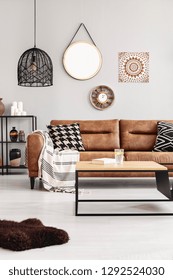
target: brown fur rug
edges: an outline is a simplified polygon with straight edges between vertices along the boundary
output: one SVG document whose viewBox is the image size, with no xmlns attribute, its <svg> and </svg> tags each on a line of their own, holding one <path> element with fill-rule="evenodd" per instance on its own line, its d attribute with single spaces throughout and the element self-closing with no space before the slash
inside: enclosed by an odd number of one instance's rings
<svg viewBox="0 0 173 280">
<path fill-rule="evenodd" d="M 36 219 L 28 219 L 21 222 L 10 221 L 6 220 L 0 220 L 0 247 L 11 250 L 16 251 L 21 251 L 36 248 L 40 248 L 53 245 L 60 245 L 69 242 L 69 237 L 66 231 L 52 227 L 44 226 L 40 220 Z"/>
</svg>

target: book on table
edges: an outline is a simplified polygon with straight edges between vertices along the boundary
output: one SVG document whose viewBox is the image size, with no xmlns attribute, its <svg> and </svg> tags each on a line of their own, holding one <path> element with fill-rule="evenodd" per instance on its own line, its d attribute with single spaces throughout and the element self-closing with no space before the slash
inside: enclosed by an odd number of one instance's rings
<svg viewBox="0 0 173 280">
<path fill-rule="evenodd" d="M 115 159 L 113 158 L 99 158 L 95 159 L 92 159 L 92 163 L 95 164 L 114 164 L 115 163 Z"/>
</svg>

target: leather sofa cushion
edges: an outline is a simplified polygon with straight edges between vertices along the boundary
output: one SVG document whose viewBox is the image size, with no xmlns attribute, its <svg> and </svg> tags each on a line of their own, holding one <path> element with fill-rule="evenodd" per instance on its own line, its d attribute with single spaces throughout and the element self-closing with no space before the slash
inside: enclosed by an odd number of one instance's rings
<svg viewBox="0 0 173 280">
<path fill-rule="evenodd" d="M 127 151 L 152 151 L 156 141 L 157 131 L 157 124 L 159 120 L 120 120 L 120 135 L 121 139 L 120 142 L 121 148 L 125 149 Z M 168 121 L 168 120 L 164 122 L 168 122 L 173 123 L 173 120 Z"/>
<path fill-rule="evenodd" d="M 113 152 L 109 151 L 86 151 L 84 152 L 80 152 L 80 161 L 91 161 L 92 159 L 103 158 L 114 158 L 114 152 L 112 151 Z"/>
<path fill-rule="evenodd" d="M 154 161 L 160 163 L 168 163 L 168 164 L 172 163 L 173 166 L 173 152 L 164 152 L 144 151 L 146 152 L 138 151 L 132 152 L 128 151 L 130 152 L 125 152 L 125 160 L 130 161 Z"/>
<path fill-rule="evenodd" d="M 59 125 L 75 123 L 79 123 L 80 127 L 80 130 L 83 144 L 86 151 L 112 151 L 116 148 L 120 148 L 119 125 L 119 120 L 53 120 L 49 123 L 52 125 Z"/>
</svg>

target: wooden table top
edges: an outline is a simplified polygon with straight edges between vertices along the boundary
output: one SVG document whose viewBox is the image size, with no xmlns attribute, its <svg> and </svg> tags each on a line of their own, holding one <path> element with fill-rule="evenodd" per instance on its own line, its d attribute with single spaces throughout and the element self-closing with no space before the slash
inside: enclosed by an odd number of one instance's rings
<svg viewBox="0 0 173 280">
<path fill-rule="evenodd" d="M 118 165 L 116 164 L 94 164 L 90 161 L 78 161 L 76 165 L 76 169 L 77 171 L 88 170 L 94 171 L 111 170 L 109 171 L 117 170 L 121 171 L 122 170 L 127 171 L 125 170 L 132 171 L 139 170 L 143 171 L 147 170 L 148 171 L 162 171 L 167 170 L 167 167 L 164 166 L 153 161 L 124 161 L 123 164 Z"/>
</svg>

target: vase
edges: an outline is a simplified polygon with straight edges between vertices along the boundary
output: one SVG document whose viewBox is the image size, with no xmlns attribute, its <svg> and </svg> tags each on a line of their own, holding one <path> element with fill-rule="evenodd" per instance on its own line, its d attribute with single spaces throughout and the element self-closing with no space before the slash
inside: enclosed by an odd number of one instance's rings
<svg viewBox="0 0 173 280">
<path fill-rule="evenodd" d="M 18 133 L 19 141 L 20 142 L 25 142 L 25 134 L 23 130 L 19 130 L 19 135 Z"/>
<path fill-rule="evenodd" d="M 10 160 L 10 165 L 13 166 L 20 166 L 21 156 L 21 150 L 19 149 L 11 149 L 9 154 Z"/>
<path fill-rule="evenodd" d="M 9 134 L 10 136 L 11 143 L 12 142 L 17 142 L 18 134 L 18 132 L 15 127 L 12 127 L 12 129 Z"/>
<path fill-rule="evenodd" d="M 0 116 L 2 116 L 3 115 L 5 111 L 5 107 L 2 101 L 2 98 L 0 98 Z"/>
</svg>

